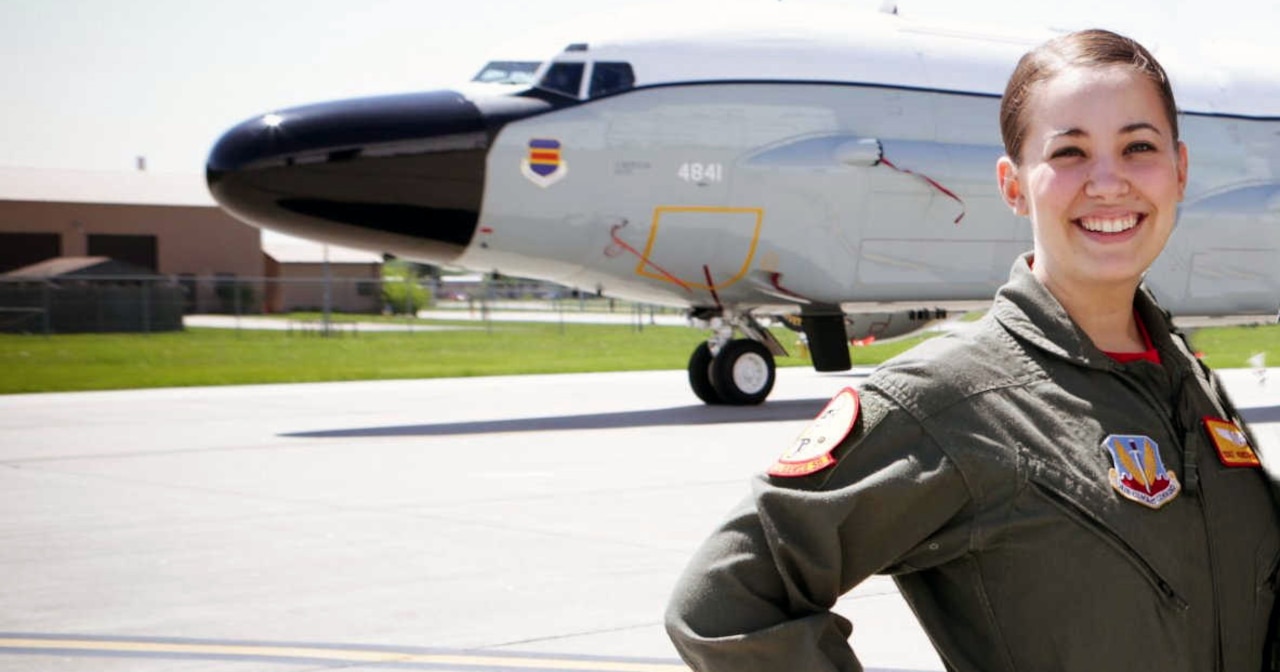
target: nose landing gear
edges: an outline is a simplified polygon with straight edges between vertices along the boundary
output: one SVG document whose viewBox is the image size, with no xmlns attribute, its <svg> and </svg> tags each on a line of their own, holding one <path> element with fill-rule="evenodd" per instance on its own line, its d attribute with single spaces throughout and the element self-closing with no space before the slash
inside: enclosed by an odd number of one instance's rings
<svg viewBox="0 0 1280 672">
<path fill-rule="evenodd" d="M 735 326 L 752 338 L 732 339 L 733 329 L 720 318 L 712 320 L 714 335 L 695 349 L 689 361 L 688 370 L 690 385 L 696 396 L 707 404 L 742 405 L 756 405 L 762 403 L 772 390 L 776 376 L 775 354 L 786 355 L 785 351 L 771 334 L 747 315 L 734 321 Z"/>
</svg>

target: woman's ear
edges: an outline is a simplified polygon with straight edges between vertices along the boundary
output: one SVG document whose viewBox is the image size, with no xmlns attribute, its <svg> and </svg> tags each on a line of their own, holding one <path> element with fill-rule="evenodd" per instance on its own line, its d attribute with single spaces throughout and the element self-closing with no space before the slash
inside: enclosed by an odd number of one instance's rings
<svg viewBox="0 0 1280 672">
<path fill-rule="evenodd" d="M 1016 215 L 1027 216 L 1029 212 L 1023 192 L 1017 176 L 1017 167 L 1009 157 L 1003 156 L 997 161 L 997 178 L 1000 191 L 1006 203 Z"/>
<path fill-rule="evenodd" d="M 1184 142 L 1178 141 L 1177 169 L 1179 189 L 1178 191 L 1180 203 L 1183 199 L 1188 179 L 1188 152 L 1187 147 Z"/>
</svg>

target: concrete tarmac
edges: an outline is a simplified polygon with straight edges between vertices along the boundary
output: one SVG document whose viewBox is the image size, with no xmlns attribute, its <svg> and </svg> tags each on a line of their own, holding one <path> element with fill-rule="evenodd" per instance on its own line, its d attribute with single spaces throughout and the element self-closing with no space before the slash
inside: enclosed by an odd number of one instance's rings
<svg viewBox="0 0 1280 672">
<path fill-rule="evenodd" d="M 755 408 L 704 407 L 689 393 L 683 371 L 94 392 L 0 396 L 0 670 L 31 672 L 307 670 L 613 670 L 671 672 L 683 669 L 661 628 L 661 613 L 672 585 L 694 548 L 747 490 L 748 477 L 767 467 L 835 391 L 859 383 L 866 371 L 831 374 L 784 368 L 769 403 Z M 856 623 L 852 641 L 864 664 L 872 670 L 942 670 L 941 665 L 890 580 L 875 577 L 841 600 L 836 609 Z M 1265 377 L 1246 370 L 1220 372 L 1265 447 L 1280 451 L 1280 368 Z"/>
</svg>

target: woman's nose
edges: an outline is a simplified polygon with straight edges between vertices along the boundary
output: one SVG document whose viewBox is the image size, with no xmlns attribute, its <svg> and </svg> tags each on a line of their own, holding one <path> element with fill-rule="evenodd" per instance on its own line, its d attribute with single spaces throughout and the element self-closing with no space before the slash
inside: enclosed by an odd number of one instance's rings
<svg viewBox="0 0 1280 672">
<path fill-rule="evenodd" d="M 1121 163 L 1118 159 L 1107 157 L 1097 158 L 1092 162 L 1085 187 L 1086 195 L 1093 197 L 1108 197 L 1124 195 L 1128 192 L 1130 185 L 1127 175 Z"/>
</svg>

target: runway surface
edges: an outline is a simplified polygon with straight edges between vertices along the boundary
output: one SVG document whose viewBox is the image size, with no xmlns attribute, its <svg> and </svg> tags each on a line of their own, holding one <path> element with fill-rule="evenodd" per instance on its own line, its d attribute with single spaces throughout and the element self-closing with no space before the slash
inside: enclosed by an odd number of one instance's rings
<svg viewBox="0 0 1280 672">
<path fill-rule="evenodd" d="M 747 489 L 748 476 L 768 466 L 833 393 L 862 379 L 863 370 L 836 375 L 784 368 L 769 403 L 757 408 L 704 407 L 688 392 L 684 371 L 98 392 L 0 396 L 0 671 L 427 670 L 559 670 L 665 672 L 683 669 L 661 629 L 661 613 L 671 586 L 693 549 Z M 891 581 L 875 577 L 841 600 L 836 609 L 855 621 L 854 647 L 870 670 L 942 670 Z M 1264 445 L 1280 451 L 1280 369 L 1271 369 L 1265 382 L 1251 371 L 1224 371 L 1222 376 Z"/>
</svg>

